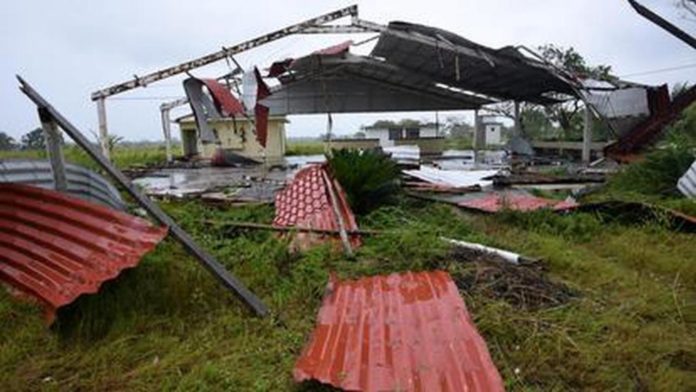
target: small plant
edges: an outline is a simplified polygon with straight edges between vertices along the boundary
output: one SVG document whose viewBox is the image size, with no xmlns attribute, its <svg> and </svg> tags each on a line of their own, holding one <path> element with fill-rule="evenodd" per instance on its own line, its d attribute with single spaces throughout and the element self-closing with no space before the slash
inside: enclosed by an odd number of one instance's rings
<svg viewBox="0 0 696 392">
<path fill-rule="evenodd" d="M 369 150 L 364 151 L 352 150 L 333 150 L 333 157 L 327 157 L 328 164 L 332 173 L 345 190 L 350 206 L 356 214 L 364 214 L 389 201 L 399 191 L 399 171 L 395 163 L 387 156 L 378 152 Z"/>
</svg>

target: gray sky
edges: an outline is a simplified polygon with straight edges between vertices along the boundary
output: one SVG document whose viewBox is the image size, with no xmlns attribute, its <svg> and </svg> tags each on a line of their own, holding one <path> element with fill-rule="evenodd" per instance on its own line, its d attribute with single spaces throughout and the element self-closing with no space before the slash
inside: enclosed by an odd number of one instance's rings
<svg viewBox="0 0 696 392">
<path fill-rule="evenodd" d="M 0 25 L 0 46 L 2 57 L 0 64 L 0 130 L 17 138 L 38 125 L 35 109 L 19 91 L 14 75 L 19 73 L 83 131 L 97 130 L 96 109 L 89 97 L 94 90 L 197 57 L 291 24 L 354 3 L 334 0 L 308 1 L 287 0 L 240 2 L 213 0 L 183 1 L 147 0 L 96 1 L 82 0 L 57 1 L 23 0 L 3 4 L 3 21 Z M 646 72 L 696 63 L 696 52 L 638 15 L 622 0 L 447 0 L 413 1 L 392 0 L 376 2 L 358 1 L 361 18 L 385 24 L 393 19 L 432 25 L 449 30 L 479 43 L 495 48 L 511 44 L 533 46 L 549 43 L 575 47 L 592 64 L 611 64 L 617 76 L 634 75 L 627 79 L 650 84 L 696 81 L 696 67 L 656 73 Z M 158 104 L 182 95 L 181 78 L 171 78 L 142 89 L 119 95 L 107 101 L 109 131 L 132 140 L 161 139 Z M 360 40 L 355 36 L 293 36 L 238 56 L 243 66 L 268 66 L 273 60 L 302 55 L 316 49 L 349 39 Z M 351 133 L 379 118 L 399 119 L 405 116 L 434 121 L 434 113 L 385 114 L 342 114 L 334 117 L 334 128 L 337 133 Z M 289 136 L 316 136 L 325 131 L 326 116 L 293 116 L 288 126 Z M 696 35 L 696 22 L 684 20 L 673 6 L 674 0 L 641 0 L 646 5 Z M 228 69 L 223 62 L 192 72 L 201 77 L 217 77 Z M 464 114 L 442 112 L 441 117 Z M 357 52 L 367 51 L 369 47 L 360 47 Z M 185 107 L 173 115 L 186 113 Z"/>
</svg>

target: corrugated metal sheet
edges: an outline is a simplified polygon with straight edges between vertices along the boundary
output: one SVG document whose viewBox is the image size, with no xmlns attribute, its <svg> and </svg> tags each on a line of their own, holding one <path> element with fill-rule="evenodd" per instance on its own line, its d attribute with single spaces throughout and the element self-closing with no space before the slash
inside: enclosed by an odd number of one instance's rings
<svg viewBox="0 0 696 392">
<path fill-rule="evenodd" d="M 136 266 L 143 255 L 154 248 L 166 235 L 167 227 L 157 227 L 140 218 L 54 191 L 21 184 L 0 184 L 0 280 L 18 291 L 33 297 L 45 306 L 47 318 L 51 323 L 57 309 L 73 301 L 82 294 L 97 292 L 103 282 L 116 277 L 123 269 Z"/>
<path fill-rule="evenodd" d="M 542 198 L 526 194 L 518 193 L 487 193 L 459 202 L 458 205 L 464 208 L 474 209 L 492 213 L 507 209 L 518 211 L 532 211 L 544 208 L 548 208 L 558 211 L 576 208 L 579 205 L 574 201 L 564 201 Z"/>
<path fill-rule="evenodd" d="M 316 329 L 295 366 L 294 377 L 297 382 L 312 379 L 350 391 L 503 391 L 503 384 L 482 337 L 478 334 L 455 284 L 447 272 L 436 271 L 377 276 L 342 282 L 331 281 L 318 316 Z"/>
<path fill-rule="evenodd" d="M 692 198 L 696 198 L 696 161 L 691 165 L 691 166 L 678 181 L 678 190 L 686 196 Z"/>
<path fill-rule="evenodd" d="M 339 231 L 338 219 L 333 209 L 327 187 L 332 186 L 338 198 L 339 210 L 341 214 L 347 231 L 357 231 L 358 227 L 354 216 L 348 204 L 343 190 L 336 180 L 332 179 L 325 169 L 325 165 L 310 165 L 298 172 L 292 182 L 282 191 L 277 194 L 275 202 L 276 212 L 273 224 L 282 227 L 300 227 Z M 296 233 L 296 240 L 299 247 L 305 249 L 313 244 L 336 238 L 314 233 Z M 354 235 L 349 237 L 352 246 L 360 246 L 361 240 L 359 236 Z"/>
<path fill-rule="evenodd" d="M 422 166 L 419 170 L 406 170 L 402 172 L 407 175 L 427 182 L 444 186 L 457 187 L 469 187 L 477 185 L 483 187 L 492 185 L 492 181 L 483 179 L 496 175 L 499 170 L 442 170 L 426 166 Z"/>
<path fill-rule="evenodd" d="M 66 173 L 68 184 L 68 193 L 86 200 L 103 204 L 121 210 L 126 209 L 117 189 L 103 177 L 95 172 L 80 166 L 72 164 L 66 164 Z M 50 189 L 55 189 L 54 179 L 51 170 L 50 162 L 46 160 L 38 160 L 23 159 L 19 160 L 0 160 L 0 183 L 19 183 L 37 186 Z"/>
</svg>

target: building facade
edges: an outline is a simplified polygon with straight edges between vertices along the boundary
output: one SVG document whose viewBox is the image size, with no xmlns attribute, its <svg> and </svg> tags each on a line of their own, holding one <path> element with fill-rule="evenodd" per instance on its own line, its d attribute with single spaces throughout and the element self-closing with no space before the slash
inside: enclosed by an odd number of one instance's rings
<svg viewBox="0 0 696 392">
<path fill-rule="evenodd" d="M 196 157 L 206 159 L 211 159 L 219 148 L 251 160 L 261 163 L 265 162 L 272 164 L 281 163 L 284 157 L 286 149 L 286 140 L 285 125 L 287 121 L 284 116 L 270 117 L 268 121 L 268 133 L 266 147 L 262 146 L 256 138 L 255 127 L 251 119 L 235 119 L 229 118 L 210 120 L 209 124 L 216 136 L 217 143 L 204 143 L 200 139 L 194 118 L 191 115 L 178 120 L 182 141 L 183 155 L 187 157 Z"/>
</svg>

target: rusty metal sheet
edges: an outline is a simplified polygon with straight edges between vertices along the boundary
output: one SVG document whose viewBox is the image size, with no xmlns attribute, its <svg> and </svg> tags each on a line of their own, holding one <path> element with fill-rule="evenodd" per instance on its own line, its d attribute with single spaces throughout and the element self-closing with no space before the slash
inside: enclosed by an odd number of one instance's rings
<svg viewBox="0 0 696 392">
<path fill-rule="evenodd" d="M 51 190 L 20 184 L 5 183 L 0 185 L 0 282 L 7 283 L 14 291 L 34 298 L 44 306 L 48 323 L 52 322 L 58 308 L 72 302 L 82 294 L 97 292 L 104 281 L 117 277 L 122 270 L 136 266 L 143 255 L 153 249 L 166 236 L 167 228 L 154 226 L 145 220 L 101 205 Z"/>
<path fill-rule="evenodd" d="M 335 231 L 339 230 L 338 219 L 333 210 L 328 192 L 327 187 L 332 186 L 338 198 L 339 210 L 342 216 L 346 231 L 357 231 L 358 227 L 354 215 L 349 206 L 344 192 L 340 185 L 329 175 L 325 176 L 326 170 L 325 164 L 311 165 L 299 171 L 291 183 L 281 192 L 277 193 L 275 202 L 276 212 L 273 225 L 283 227 L 300 227 Z M 334 237 L 312 233 L 297 233 L 295 239 L 300 248 L 305 249 L 312 245 Z M 351 245 L 355 247 L 360 246 L 361 240 L 359 236 L 353 234 L 350 238 Z M 332 182 L 327 184 L 326 178 Z"/>
<path fill-rule="evenodd" d="M 350 391 L 500 391 L 504 389 L 500 375 L 491 358 L 485 342 L 476 329 L 454 282 L 446 272 L 436 271 L 370 277 L 347 281 L 331 280 L 318 315 L 316 327 L 294 369 L 294 377 L 297 382 L 313 379 Z"/>
<path fill-rule="evenodd" d="M 563 201 L 543 198 L 521 193 L 495 193 L 486 193 L 479 196 L 473 197 L 458 203 L 460 207 L 493 213 L 507 209 L 517 211 L 532 211 L 544 208 L 560 211 L 576 208 L 579 205 L 573 201 Z"/>
<path fill-rule="evenodd" d="M 218 109 L 220 114 L 225 117 L 230 117 L 243 116 L 245 111 L 240 101 L 232 95 L 229 89 L 215 79 L 211 79 L 199 79 L 203 82 L 210 92 Z"/>
</svg>

